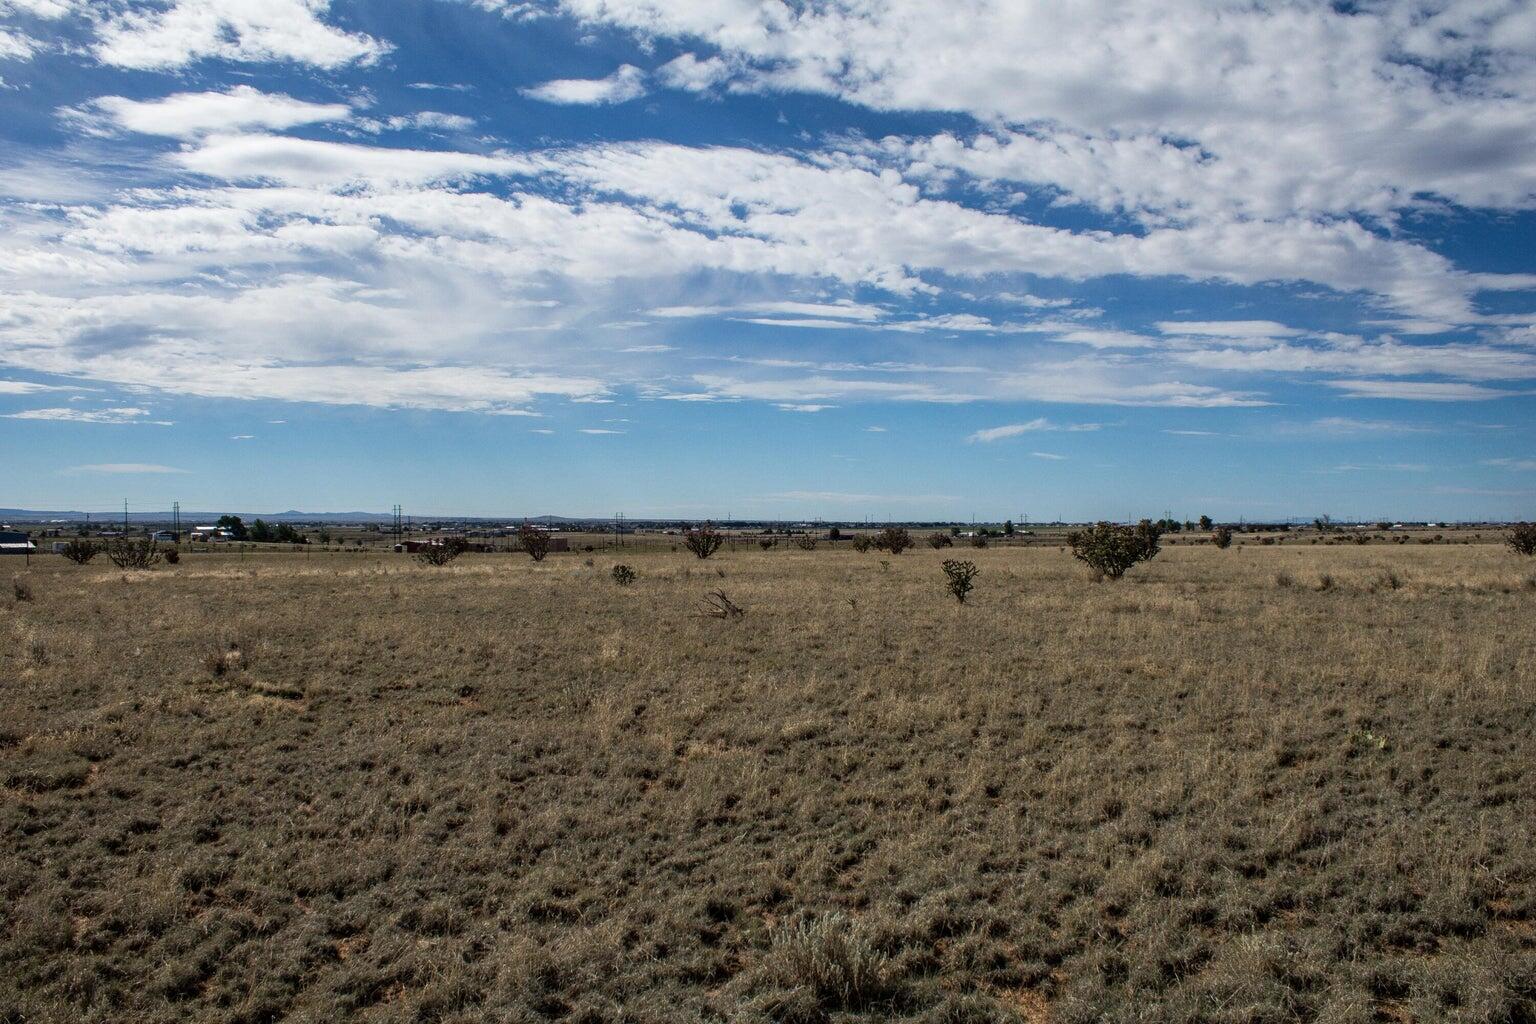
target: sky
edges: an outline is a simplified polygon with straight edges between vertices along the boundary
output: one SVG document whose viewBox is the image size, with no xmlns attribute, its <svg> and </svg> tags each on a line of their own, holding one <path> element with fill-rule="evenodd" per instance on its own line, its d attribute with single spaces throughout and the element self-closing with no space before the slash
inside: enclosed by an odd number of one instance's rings
<svg viewBox="0 0 1536 1024">
<path fill-rule="evenodd" d="M 1523 0 L 1340 2 L 894 0 L 0 0 L 0 507 L 59 509 L 348 510 L 443 514 L 990 520 L 1158 517 L 1501 519 L 1536 517 L 1536 4 Z"/>
</svg>

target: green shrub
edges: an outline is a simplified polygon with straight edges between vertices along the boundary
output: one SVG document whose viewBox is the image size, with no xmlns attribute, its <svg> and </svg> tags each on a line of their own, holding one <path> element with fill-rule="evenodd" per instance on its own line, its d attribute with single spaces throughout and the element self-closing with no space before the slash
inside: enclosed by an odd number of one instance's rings
<svg viewBox="0 0 1536 1024">
<path fill-rule="evenodd" d="M 123 537 L 114 538 L 107 545 L 106 549 L 108 557 L 119 569 L 147 570 L 160 561 L 161 553 L 152 538 L 146 536 L 138 539 Z"/>
<path fill-rule="evenodd" d="M 615 564 L 611 571 L 614 582 L 621 587 L 626 587 L 634 583 L 637 578 L 637 574 L 633 568 L 625 564 Z"/>
<path fill-rule="evenodd" d="M 871 544 L 876 548 L 896 556 L 915 545 L 907 529 L 896 527 L 886 527 L 875 536 Z"/>
<path fill-rule="evenodd" d="M 425 564 L 436 566 L 443 566 L 450 563 L 467 550 L 468 544 L 462 538 L 444 538 L 438 542 L 425 545 L 416 552 L 417 559 Z"/>
<path fill-rule="evenodd" d="M 1219 549 L 1226 549 L 1231 546 L 1233 538 L 1233 532 L 1230 527 L 1223 525 L 1215 528 L 1212 533 L 1211 538 L 1211 542 Z"/>
<path fill-rule="evenodd" d="M 862 553 L 869 551 L 874 544 L 873 540 L 868 535 L 860 534 L 853 538 L 852 545 L 857 552 Z"/>
<path fill-rule="evenodd" d="M 518 546 L 536 562 L 542 561 L 549 551 L 551 544 L 550 532 L 525 523 L 519 529 L 517 536 Z"/>
<path fill-rule="evenodd" d="M 102 550 L 102 546 L 88 539 L 72 539 L 63 545 L 59 553 L 67 559 L 77 564 L 84 565 L 97 555 Z"/>
<path fill-rule="evenodd" d="M 930 547 L 936 550 L 953 546 L 953 541 L 950 536 L 942 532 L 935 531 L 928 536 L 926 541 Z"/>
<path fill-rule="evenodd" d="M 947 589 L 961 604 L 974 587 L 974 580 L 979 574 L 979 569 L 973 562 L 950 559 L 945 561 L 942 567 L 947 580 Z"/>
<path fill-rule="evenodd" d="M 811 551 L 816 550 L 818 542 L 816 537 L 809 534 L 798 536 L 795 540 L 795 544 L 802 550 Z"/>
<path fill-rule="evenodd" d="M 1536 556 L 1536 523 L 1528 523 L 1522 522 L 1513 527 L 1506 540 L 1511 549 L 1518 554 L 1526 556 Z"/>
<path fill-rule="evenodd" d="M 1160 549 L 1160 532 L 1150 520 L 1143 519 L 1136 527 L 1124 526 L 1101 521 L 1089 530 L 1071 532 L 1067 539 L 1075 557 L 1087 564 L 1099 578 L 1119 579 L 1135 564 L 1155 557 Z"/>
<path fill-rule="evenodd" d="M 706 523 L 704 526 L 686 531 L 684 542 L 687 549 L 700 559 L 707 559 L 718 550 L 723 543 L 725 537 L 710 524 Z"/>
</svg>

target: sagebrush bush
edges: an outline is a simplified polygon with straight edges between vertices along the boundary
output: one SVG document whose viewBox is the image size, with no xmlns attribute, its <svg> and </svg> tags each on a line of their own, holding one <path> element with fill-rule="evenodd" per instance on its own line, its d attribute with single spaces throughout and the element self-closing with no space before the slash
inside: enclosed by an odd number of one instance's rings
<svg viewBox="0 0 1536 1024">
<path fill-rule="evenodd" d="M 974 562 L 950 559 L 945 561 L 942 566 L 946 579 L 947 589 L 961 604 L 974 587 L 974 581 L 980 572 Z"/>
<path fill-rule="evenodd" d="M 174 548 L 164 551 L 164 558 L 167 564 L 175 565 L 179 563 L 180 558 L 179 551 Z"/>
<path fill-rule="evenodd" d="M 13 591 L 14 597 L 17 602 L 29 602 L 33 600 L 34 596 L 30 582 L 25 578 L 21 576 L 15 576 L 13 579 Z"/>
<path fill-rule="evenodd" d="M 1067 539 L 1075 557 L 1089 566 L 1099 578 L 1119 579 L 1135 564 L 1155 557 L 1160 549 L 1160 531 L 1150 520 L 1144 519 L 1134 528 L 1101 521 L 1089 530 L 1071 532 Z"/>
<path fill-rule="evenodd" d="M 136 539 L 122 537 L 114 538 L 106 545 L 106 552 L 111 561 L 120 569 L 146 570 L 161 561 L 161 552 L 151 537 L 146 537 Z"/>
<path fill-rule="evenodd" d="M 935 531 L 926 538 L 926 541 L 930 547 L 936 550 L 953 546 L 953 539 L 946 533 Z"/>
<path fill-rule="evenodd" d="M 773 538 L 763 538 L 759 540 L 759 547 L 765 551 L 775 548 L 777 544 L 777 540 Z"/>
<path fill-rule="evenodd" d="M 893 555 L 898 555 L 905 550 L 915 545 L 907 529 L 898 527 L 886 527 L 876 534 L 872 542 L 873 546 L 880 550 L 888 552 Z"/>
<path fill-rule="evenodd" d="M 1218 548 L 1225 550 L 1231 546 L 1233 538 L 1233 531 L 1228 527 L 1224 525 L 1215 528 L 1212 533 L 1211 538 L 1212 544 Z"/>
<path fill-rule="evenodd" d="M 772 946 L 765 962 L 766 973 L 781 989 L 805 988 L 823 1009 L 857 1011 L 889 1004 L 898 991 L 902 978 L 899 968 L 862 927 L 841 913 L 830 913 L 780 927 L 772 936 Z"/>
<path fill-rule="evenodd" d="M 802 550 L 810 551 L 816 550 L 818 542 L 815 536 L 807 534 L 799 536 L 795 540 L 796 545 Z"/>
<path fill-rule="evenodd" d="M 970 538 L 970 545 L 974 548 L 983 549 L 989 546 L 989 541 L 988 536 L 984 533 L 978 532 Z"/>
<path fill-rule="evenodd" d="M 637 578 L 637 573 L 633 568 L 625 564 L 615 564 L 611 571 L 612 578 L 617 585 L 624 587 L 631 585 Z"/>
<path fill-rule="evenodd" d="M 874 544 L 872 538 L 867 535 L 861 534 L 854 537 L 852 541 L 852 545 L 855 550 L 860 553 L 868 552 Z"/>
<path fill-rule="evenodd" d="M 89 562 L 102 550 L 102 546 L 88 539 L 78 538 L 66 542 L 58 552 L 67 559 L 77 564 L 83 565 Z"/>
<path fill-rule="evenodd" d="M 685 535 L 684 542 L 687 549 L 700 559 L 707 559 L 719 549 L 724 541 L 724 536 L 711 525 L 707 523 L 701 527 L 688 530 Z"/>
<path fill-rule="evenodd" d="M 1514 526 L 1506 539 L 1510 548 L 1518 554 L 1525 556 L 1536 556 L 1536 523 L 1529 523 L 1523 522 Z"/>
<path fill-rule="evenodd" d="M 549 551 L 551 544 L 550 532 L 525 523 L 519 529 L 517 536 L 519 548 L 526 553 L 536 562 L 542 561 Z"/>
</svg>

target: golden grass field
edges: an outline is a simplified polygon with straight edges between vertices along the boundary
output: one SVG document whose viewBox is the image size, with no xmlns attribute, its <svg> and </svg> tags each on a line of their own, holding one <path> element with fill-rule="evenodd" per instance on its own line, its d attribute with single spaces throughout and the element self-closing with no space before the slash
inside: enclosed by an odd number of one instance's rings
<svg viewBox="0 0 1536 1024">
<path fill-rule="evenodd" d="M 192 554 L 144 573 L 38 557 L 23 578 L 32 598 L 0 603 L 0 1022 L 365 1021 L 1473 1021 L 1536 1021 L 1536 562 L 1484 545 L 1171 547 L 1117 583 L 1098 583 L 1057 547 L 905 552 L 735 550 L 702 562 L 675 551 L 469 555 L 442 569 L 388 554 Z M 973 558 L 982 575 L 964 607 L 943 591 L 942 559 Z M 726 621 L 700 613 L 706 592 L 722 589 L 746 614 Z M 616 559 L 632 563 L 640 578 L 622 589 L 609 576 Z"/>
</svg>

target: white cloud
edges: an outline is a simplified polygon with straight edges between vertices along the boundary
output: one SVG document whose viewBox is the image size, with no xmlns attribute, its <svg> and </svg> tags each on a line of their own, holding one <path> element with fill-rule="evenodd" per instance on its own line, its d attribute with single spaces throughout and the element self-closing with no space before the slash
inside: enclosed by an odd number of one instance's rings
<svg viewBox="0 0 1536 1024">
<path fill-rule="evenodd" d="M 146 419 L 150 414 L 149 410 L 138 407 L 115 407 L 93 410 L 65 407 L 53 407 L 25 410 L 20 412 L 5 414 L 5 418 L 28 420 L 106 424 L 127 424 L 172 425 L 167 421 Z"/>
<path fill-rule="evenodd" d="M 1067 456 L 1058 454 L 1039 451 L 1033 451 L 1029 454 L 1036 458 L 1053 461 L 1063 461 L 1067 459 Z"/>
<path fill-rule="evenodd" d="M 104 96 L 93 101 L 80 111 L 66 110 L 66 116 L 85 123 L 89 127 L 103 122 L 131 132 L 180 138 L 191 138 L 208 133 L 253 129 L 282 130 L 305 124 L 348 120 L 352 113 L 351 106 L 341 103 L 318 104 L 299 100 L 283 94 L 267 94 L 249 86 L 237 85 L 224 92 L 178 93 L 157 100 L 137 101 L 118 96 Z"/>
<path fill-rule="evenodd" d="M 566 79 L 549 81 L 522 91 L 525 96 L 548 103 L 567 105 L 603 105 L 627 102 L 645 94 L 645 71 L 625 63 L 609 76 L 599 79 Z"/>
<path fill-rule="evenodd" d="M 191 471 L 159 464 L 143 463 L 107 463 L 103 464 L 90 464 L 71 467 L 65 472 L 85 472 L 115 474 L 184 474 Z"/>
<path fill-rule="evenodd" d="M 1239 321 L 1162 321 L 1156 325 L 1163 334 L 1172 335 L 1210 337 L 1222 339 L 1268 339 L 1294 337 L 1305 333 L 1274 321 L 1260 320 L 1243 320 Z"/>
<path fill-rule="evenodd" d="M 65 387 L 45 385 L 33 382 L 4 379 L 0 379 L 0 394 L 16 395 L 50 391 L 71 390 Z"/>
<path fill-rule="evenodd" d="M 625 433 L 625 431 L 602 428 L 582 428 L 577 432 L 590 435 L 615 435 Z"/>
<path fill-rule="evenodd" d="M 351 64 L 371 64 L 392 49 L 388 44 L 365 35 L 344 32 L 321 21 L 329 6 L 329 0 L 174 0 L 159 9 L 131 9 L 107 17 L 98 24 L 94 55 L 103 63 L 129 69 L 150 70 L 176 69 L 206 58 L 238 62 L 287 61 L 329 70 Z"/>
<path fill-rule="evenodd" d="M 816 413 L 837 407 L 832 405 L 807 403 L 777 403 L 776 407 L 783 411 L 805 413 Z"/>
<path fill-rule="evenodd" d="M 1088 432 L 1100 430 L 1103 424 L 1091 423 L 1060 425 L 1042 417 L 1025 422 L 978 430 L 966 438 L 969 443 L 989 443 L 1030 433 L 1046 431 Z"/>
<path fill-rule="evenodd" d="M 1330 386 L 1345 391 L 1345 397 L 1445 402 L 1487 400 L 1517 395 L 1521 392 L 1492 388 L 1473 384 L 1450 382 L 1422 382 L 1354 379 L 1325 382 Z"/>
<path fill-rule="evenodd" d="M 1529 471 L 1536 470 L 1536 458 L 1493 458 L 1482 460 L 1482 464 L 1502 468 L 1523 471 Z"/>
</svg>

